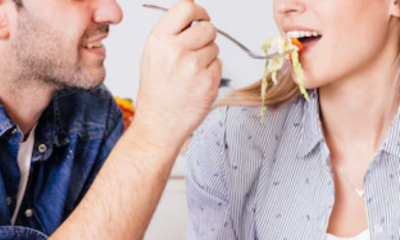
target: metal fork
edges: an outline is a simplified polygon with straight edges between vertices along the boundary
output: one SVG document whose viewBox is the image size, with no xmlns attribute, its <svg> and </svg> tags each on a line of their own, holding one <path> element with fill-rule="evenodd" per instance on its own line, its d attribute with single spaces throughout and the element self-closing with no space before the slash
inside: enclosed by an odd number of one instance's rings
<svg viewBox="0 0 400 240">
<path fill-rule="evenodd" d="M 273 59 L 282 56 L 281 54 L 277 53 L 275 53 L 267 55 L 262 55 L 255 53 L 245 46 L 240 42 L 225 32 L 217 28 L 217 32 L 225 37 L 234 43 L 250 56 L 251 58 L 264 60 L 269 59 Z M 170 9 L 162 7 L 150 4 L 144 4 L 143 7 L 153 9 L 160 10 L 164 12 L 168 11 Z"/>
</svg>

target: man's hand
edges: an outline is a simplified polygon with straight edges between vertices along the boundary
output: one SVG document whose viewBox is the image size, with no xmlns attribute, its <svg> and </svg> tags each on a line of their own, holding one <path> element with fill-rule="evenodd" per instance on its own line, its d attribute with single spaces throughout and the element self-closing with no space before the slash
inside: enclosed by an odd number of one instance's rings
<svg viewBox="0 0 400 240">
<path fill-rule="evenodd" d="M 214 41 L 216 37 L 216 30 L 209 22 L 209 17 L 204 9 L 189 0 L 182 0 L 168 12 L 155 28 L 148 39 L 142 62 L 142 73 L 135 119 L 110 154 L 90 189 L 78 207 L 56 232 L 49 239 L 54 240 L 72 239 L 77 240 L 89 239 L 104 240 L 113 239 L 124 240 L 141 240 L 155 210 L 182 144 L 208 113 L 213 102 L 217 96 L 218 88 L 221 77 L 221 61 L 217 58 L 219 51 Z M 191 23 L 197 20 L 202 21 L 188 28 Z"/>
<path fill-rule="evenodd" d="M 134 122 L 139 125 L 148 131 L 157 132 L 157 142 L 171 143 L 171 137 L 182 143 L 202 121 L 208 113 L 213 102 L 216 98 L 221 77 L 221 61 L 217 58 L 220 50 L 214 41 L 217 34 L 216 28 L 209 22 L 210 18 L 204 9 L 191 1 L 181 1 L 170 9 L 166 15 L 154 29 L 148 38 L 142 61 L 141 72 L 141 83 L 137 103 L 137 111 Z M 201 21 L 188 28 L 193 21 Z"/>
</svg>

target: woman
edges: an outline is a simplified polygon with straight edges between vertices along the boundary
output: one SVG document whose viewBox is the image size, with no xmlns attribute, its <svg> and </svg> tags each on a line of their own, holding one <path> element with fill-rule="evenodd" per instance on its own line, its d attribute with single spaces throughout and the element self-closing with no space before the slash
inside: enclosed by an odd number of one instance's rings
<svg viewBox="0 0 400 240">
<path fill-rule="evenodd" d="M 400 150 L 399 75 L 400 3 L 394 0 L 274 0 L 274 17 L 282 36 L 311 33 L 318 32 L 322 37 L 302 39 L 305 48 L 300 55 L 306 80 L 304 85 L 309 89 L 310 101 L 306 100 L 300 95 L 293 70 L 289 64 L 280 72 L 278 84 L 274 85 L 270 82 L 266 95 L 267 110 L 263 124 L 260 118 L 261 104 L 261 82 L 233 93 L 229 98 L 219 104 L 199 129 L 188 151 L 187 188 L 190 221 L 187 240 L 240 239 L 303 240 L 348 239 L 400 239 Z"/>
</svg>

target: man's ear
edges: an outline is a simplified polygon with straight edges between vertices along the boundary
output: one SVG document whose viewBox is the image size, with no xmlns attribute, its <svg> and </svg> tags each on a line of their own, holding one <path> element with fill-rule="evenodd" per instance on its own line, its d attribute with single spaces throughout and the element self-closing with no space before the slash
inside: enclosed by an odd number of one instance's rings
<svg viewBox="0 0 400 240">
<path fill-rule="evenodd" d="M 391 0 L 390 12 L 390 16 L 391 15 L 395 17 L 400 18 L 400 0 Z"/>
<path fill-rule="evenodd" d="M 10 27 L 7 15 L 6 14 L 4 7 L 1 3 L 1 0 L 0 2 L 0 39 L 8 38 L 10 34 Z"/>
</svg>

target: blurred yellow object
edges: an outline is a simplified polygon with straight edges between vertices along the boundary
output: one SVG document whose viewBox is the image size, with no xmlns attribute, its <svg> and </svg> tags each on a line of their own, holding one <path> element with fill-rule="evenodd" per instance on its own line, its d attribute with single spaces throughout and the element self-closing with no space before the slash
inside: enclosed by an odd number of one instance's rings
<svg viewBox="0 0 400 240">
<path fill-rule="evenodd" d="M 131 99 L 125 98 L 123 99 L 117 96 L 114 97 L 116 101 L 118 104 L 119 105 L 125 109 L 129 110 L 134 111 L 134 107 Z"/>
<path fill-rule="evenodd" d="M 126 98 L 121 98 L 117 96 L 114 97 L 114 98 L 123 113 L 123 118 L 125 129 L 129 126 L 135 114 L 135 110 L 132 99 Z"/>
</svg>

